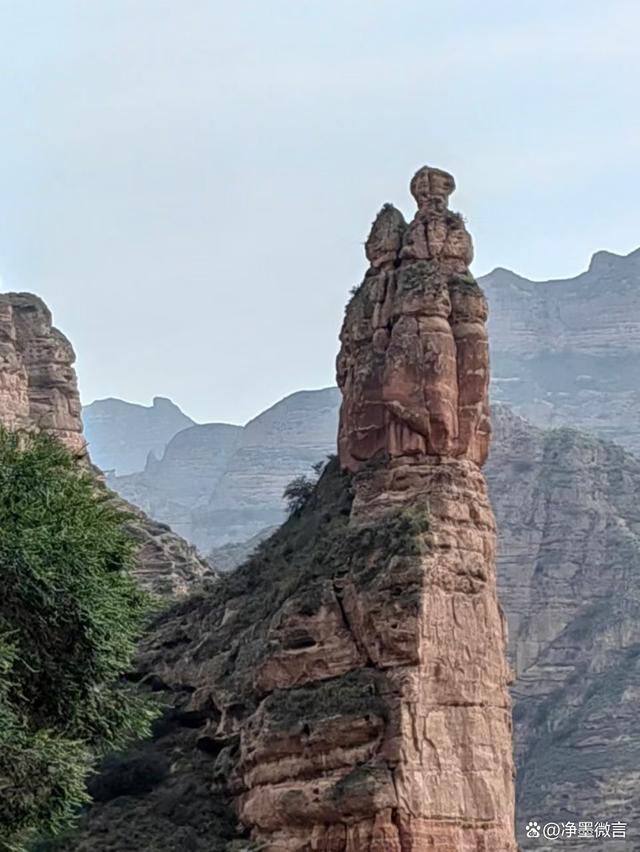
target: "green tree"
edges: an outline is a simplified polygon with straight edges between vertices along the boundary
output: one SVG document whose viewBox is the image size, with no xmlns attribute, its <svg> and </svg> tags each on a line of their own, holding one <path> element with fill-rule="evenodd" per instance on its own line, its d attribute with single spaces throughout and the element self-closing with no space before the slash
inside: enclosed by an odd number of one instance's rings
<svg viewBox="0 0 640 852">
<path fill-rule="evenodd" d="M 155 710 L 146 696 L 122 680 L 153 602 L 129 574 L 136 547 L 125 528 L 129 519 L 95 477 L 60 445 L 45 436 L 0 432 L 0 851 L 21 850 L 33 837 L 55 835 L 68 827 L 79 807 L 86 801 L 85 780 L 98 756 L 148 732 Z"/>
</svg>

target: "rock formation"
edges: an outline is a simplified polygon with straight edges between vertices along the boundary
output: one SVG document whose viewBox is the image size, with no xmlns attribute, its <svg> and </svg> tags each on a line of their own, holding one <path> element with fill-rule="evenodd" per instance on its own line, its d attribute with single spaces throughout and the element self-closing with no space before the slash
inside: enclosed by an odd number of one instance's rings
<svg viewBox="0 0 640 852">
<path fill-rule="evenodd" d="M 75 354 L 69 341 L 52 323 L 51 313 L 41 299 L 29 293 L 10 293 L 0 295 L 0 423 L 7 429 L 34 429 L 47 432 L 66 446 L 84 462 L 90 463 L 83 432 L 79 394 L 74 366 Z M 133 514 L 131 530 L 141 543 L 137 563 L 137 573 L 144 585 L 162 594 L 183 594 L 206 574 L 213 574 L 206 562 L 199 557 L 194 548 L 165 526 L 152 521 L 141 512 L 130 507 Z"/>
<path fill-rule="evenodd" d="M 269 852 L 401 852 L 435 849 L 445 852 L 514 852 L 511 718 L 505 655 L 506 630 L 495 592 L 495 527 L 480 466 L 487 452 L 487 356 L 483 296 L 467 269 L 471 245 L 461 220 L 445 209 L 453 178 L 436 170 L 422 169 L 412 183 L 420 211 L 407 229 L 392 208 L 385 208 L 366 247 L 373 267 L 347 310 L 338 369 L 344 396 L 339 459 L 331 460 L 304 505 L 240 568 L 162 615 L 142 644 L 134 679 L 148 683 L 171 705 L 152 742 L 140 745 L 97 779 L 102 794 L 87 816 L 72 848 L 81 852 L 188 849 L 216 852 L 240 837 Z M 131 781 L 138 775 L 154 778 L 141 789 Z"/>
<path fill-rule="evenodd" d="M 408 227 L 395 207 L 386 204 L 375 221 L 365 247 L 371 266 L 348 308 L 341 335 L 342 346 L 337 364 L 337 377 L 344 396 L 339 433 L 339 453 L 343 465 L 354 472 L 380 451 L 394 457 L 429 455 L 469 459 L 479 465 L 486 460 L 489 440 L 488 392 L 488 342 L 485 327 L 488 306 L 468 267 L 474 253 L 462 217 L 447 210 L 448 197 L 456 187 L 450 174 L 426 167 L 417 173 L 410 186 L 419 209 Z"/>
<path fill-rule="evenodd" d="M 395 703 L 390 704 L 387 740 L 382 746 L 394 779 L 393 818 L 385 827 L 388 849 L 514 849 L 510 744 L 511 727 L 505 658 L 505 623 L 495 595 L 495 525 L 480 467 L 486 459 L 489 444 L 487 307 L 484 296 L 468 269 L 473 249 L 461 216 L 447 211 L 447 201 L 456 184 L 448 173 L 426 167 L 416 174 L 410 187 L 419 209 L 408 227 L 395 207 L 385 205 L 375 221 L 365 247 L 371 267 L 347 309 L 336 370 L 343 395 L 339 432 L 339 455 L 342 466 L 353 472 L 368 471 L 364 478 L 356 474 L 352 524 L 381 522 L 400 509 L 427 512 L 430 530 L 424 554 L 416 562 L 417 596 L 405 610 L 396 604 L 396 627 L 408 642 L 385 642 L 386 637 L 360 636 L 371 658 L 389 680 Z M 369 620 L 373 602 L 364 597 L 344 604 L 355 619 Z M 371 837 L 389 816 L 381 806 L 372 820 Z"/>
<path fill-rule="evenodd" d="M 500 529 L 498 569 L 500 597 L 509 618 L 510 655 L 515 671 L 514 701 L 515 740 L 518 774 L 517 811 L 523 849 L 552 851 L 558 842 L 524 838 L 524 824 L 531 818 L 539 822 L 622 821 L 628 823 L 626 840 L 607 840 L 601 848 L 640 849 L 640 786 L 637 781 L 640 758 L 640 718 L 636 709 L 640 688 L 640 580 L 640 460 L 616 445 L 570 429 L 540 430 L 498 405 L 493 411 L 494 439 L 486 473 Z M 571 848 L 584 852 L 600 847 L 598 839 L 571 839 Z"/>
<path fill-rule="evenodd" d="M 75 355 L 67 338 L 52 326 L 51 312 L 38 297 L 25 293 L 0 294 L 0 422 L 7 428 L 34 428 L 46 431 L 60 440 L 72 451 L 82 456 L 85 452 L 85 443 L 82 432 L 81 409 L 74 367 Z"/>
</svg>

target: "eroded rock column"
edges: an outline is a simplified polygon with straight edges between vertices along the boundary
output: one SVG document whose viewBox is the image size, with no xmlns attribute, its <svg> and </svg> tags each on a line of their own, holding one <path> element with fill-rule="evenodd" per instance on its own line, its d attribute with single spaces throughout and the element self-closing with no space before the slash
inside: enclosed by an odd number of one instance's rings
<svg viewBox="0 0 640 852">
<path fill-rule="evenodd" d="M 495 524 L 481 467 L 487 456 L 490 430 L 487 396 L 489 377 L 485 298 L 468 268 L 473 248 L 462 217 L 447 210 L 454 178 L 439 170 L 424 167 L 410 184 L 419 209 L 410 224 L 389 204 L 375 220 L 365 248 L 370 267 L 347 308 L 336 368 L 343 399 L 338 438 L 340 467 L 347 472 L 352 499 L 346 528 L 328 544 L 321 525 L 310 542 L 313 581 L 295 591 L 270 619 L 253 682 L 259 697 L 257 709 L 240 730 L 238 814 L 257 842 L 271 852 L 421 852 L 511 852 L 515 851 L 513 764 L 505 621 L 495 594 Z"/>
<path fill-rule="evenodd" d="M 481 468 L 487 456 L 489 441 L 487 306 L 484 295 L 469 270 L 474 250 L 461 216 L 448 210 L 448 199 L 456 184 L 448 173 L 426 167 L 415 174 L 410 187 L 419 209 L 408 226 L 394 207 L 384 206 L 374 223 L 366 247 L 371 266 L 346 312 L 338 361 L 338 380 L 343 396 L 339 443 L 340 464 L 357 474 L 373 464 L 374 474 L 356 477 L 356 493 L 351 520 L 354 525 L 402 508 L 427 512 L 429 528 L 420 565 L 423 574 L 416 622 L 416 658 L 399 660 L 385 669 L 397 703 L 388 727 L 384 750 L 393 772 L 400 849 L 513 850 L 513 779 L 505 620 L 495 594 L 495 525 Z"/>
<path fill-rule="evenodd" d="M 513 822 L 514 797 L 505 620 L 495 594 L 495 524 L 480 466 L 486 461 L 490 432 L 488 397 L 489 374 L 486 300 L 468 268 L 474 252 L 461 215 L 448 211 L 448 198 L 456 186 L 451 175 L 425 166 L 414 176 L 410 187 L 419 209 L 408 226 L 398 211 L 388 204 L 378 213 L 365 247 L 371 265 L 347 309 L 336 370 L 343 398 L 339 432 L 339 455 L 342 466 L 356 474 L 351 524 L 380 522 L 397 511 L 425 512 L 428 522 L 423 552 L 415 561 L 420 574 L 412 618 L 404 611 L 404 626 L 415 630 L 415 647 L 404 655 L 380 653 L 373 663 L 384 671 L 389 693 L 389 718 L 381 751 L 393 775 L 395 846 L 378 847 L 412 850 L 515 850 Z M 373 645 L 392 625 L 369 624 L 369 636 L 361 621 L 363 644 Z M 351 602 L 351 609 L 366 612 L 366 604 Z"/>
</svg>

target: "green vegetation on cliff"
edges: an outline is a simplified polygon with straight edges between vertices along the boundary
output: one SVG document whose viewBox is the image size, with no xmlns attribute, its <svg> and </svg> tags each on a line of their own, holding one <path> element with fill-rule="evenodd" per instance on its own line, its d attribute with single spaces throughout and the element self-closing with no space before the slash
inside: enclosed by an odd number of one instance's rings
<svg viewBox="0 0 640 852">
<path fill-rule="evenodd" d="M 121 681 L 150 608 L 150 600 L 129 575 L 135 545 L 125 528 L 129 517 L 118 508 L 88 470 L 82 468 L 66 450 L 47 437 L 0 432 L 0 791 L 0 851 L 19 850 L 35 836 L 54 835 L 65 829 L 86 797 L 85 780 L 97 756 L 147 732 L 154 712 L 147 698 Z"/>
</svg>

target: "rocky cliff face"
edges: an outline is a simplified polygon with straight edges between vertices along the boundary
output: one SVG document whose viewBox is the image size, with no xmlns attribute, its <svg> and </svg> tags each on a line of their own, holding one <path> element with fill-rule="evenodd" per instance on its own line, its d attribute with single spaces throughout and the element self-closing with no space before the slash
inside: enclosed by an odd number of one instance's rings
<svg viewBox="0 0 640 852">
<path fill-rule="evenodd" d="M 526 819 L 562 822 L 619 820 L 629 823 L 626 841 L 607 840 L 607 849 L 640 849 L 640 799 L 638 779 L 640 724 L 636 705 L 640 687 L 640 518 L 637 497 L 640 492 L 640 460 L 618 446 L 570 429 L 539 430 L 499 406 L 494 411 L 494 441 L 486 472 L 500 528 L 498 571 L 500 596 L 509 618 L 510 652 L 516 675 L 514 690 L 515 745 L 518 766 L 517 821 L 522 834 Z M 552 850 L 558 843 L 521 837 L 522 848 Z M 598 846 L 598 840 L 571 840 L 572 848 L 588 851 Z"/>
<path fill-rule="evenodd" d="M 60 440 L 75 453 L 85 455 L 85 443 L 82 431 L 81 410 L 74 366 L 75 356 L 71 344 L 52 324 L 51 312 L 38 297 L 25 293 L 0 294 L 0 421 L 7 428 L 35 428 L 45 430 Z"/>
<path fill-rule="evenodd" d="M 636 499 L 640 489 L 640 461 L 622 448 L 575 430 L 540 430 L 499 404 L 492 407 L 493 441 L 485 471 L 498 524 L 498 589 L 509 623 L 509 655 L 516 677 L 513 689 L 517 767 L 517 824 L 522 849 L 555 849 L 540 838 L 527 839 L 523 833 L 527 820 L 571 822 L 621 819 L 629 823 L 626 841 L 607 840 L 607 849 L 629 849 L 639 845 L 640 802 L 638 777 L 640 722 L 635 704 L 640 686 L 637 590 L 640 586 L 640 520 Z M 234 552 L 221 551 L 220 562 L 222 569 L 240 561 Z M 572 848 L 586 852 L 598 841 L 572 839 Z M 247 543 L 245 557 L 257 543 Z"/>
<path fill-rule="evenodd" d="M 529 281 L 505 269 L 498 269 L 480 280 L 489 300 L 493 379 L 492 398 L 508 404 L 534 424 L 545 427 L 573 426 L 620 443 L 636 453 L 640 452 L 640 393 L 637 379 L 640 368 L 640 253 L 639 249 L 624 257 L 602 251 L 594 255 L 588 270 L 573 279 L 542 282 Z"/>
<path fill-rule="evenodd" d="M 82 409 L 85 434 L 93 461 L 102 471 L 111 471 L 120 476 L 143 470 L 150 455 L 160 459 L 168 442 L 180 431 L 194 425 L 193 420 L 186 415 L 171 400 L 156 396 L 149 407 L 111 398 L 95 401 Z"/>
<path fill-rule="evenodd" d="M 495 527 L 480 466 L 487 449 L 486 391 L 488 378 L 483 296 L 467 270 L 471 244 L 461 221 L 445 209 L 453 178 L 437 170 L 423 169 L 411 184 L 420 210 L 407 228 L 388 207 L 376 222 L 367 247 L 372 266 L 346 313 L 338 370 L 344 395 L 340 434 L 340 460 L 330 462 L 309 499 L 239 570 L 221 578 L 212 590 L 186 600 L 160 618 L 142 647 L 135 677 L 161 692 L 173 707 L 157 729 L 155 741 L 140 746 L 97 780 L 102 797 L 89 813 L 73 848 L 77 850 L 224 850 L 240 834 L 263 850 L 361 852 L 514 850 L 510 703 L 506 689 L 505 624 L 495 596 Z M 131 781 L 134 767 L 157 767 L 143 791 Z M 387 311 L 384 327 L 373 323 L 377 304 Z M 393 253 L 382 237 L 393 231 Z"/>
<path fill-rule="evenodd" d="M 35 429 L 45 431 L 63 443 L 82 460 L 89 461 L 86 442 L 83 435 L 80 403 L 74 364 L 75 356 L 72 346 L 65 336 L 53 326 L 50 311 L 39 297 L 26 293 L 0 294 L 0 423 L 9 429 Z M 141 543 L 138 559 L 138 574 L 144 585 L 164 594 L 182 594 L 212 569 L 200 558 L 193 547 L 176 535 L 167 527 L 157 523 L 131 507 L 134 516 L 131 525 L 132 531 Z"/>
</svg>

